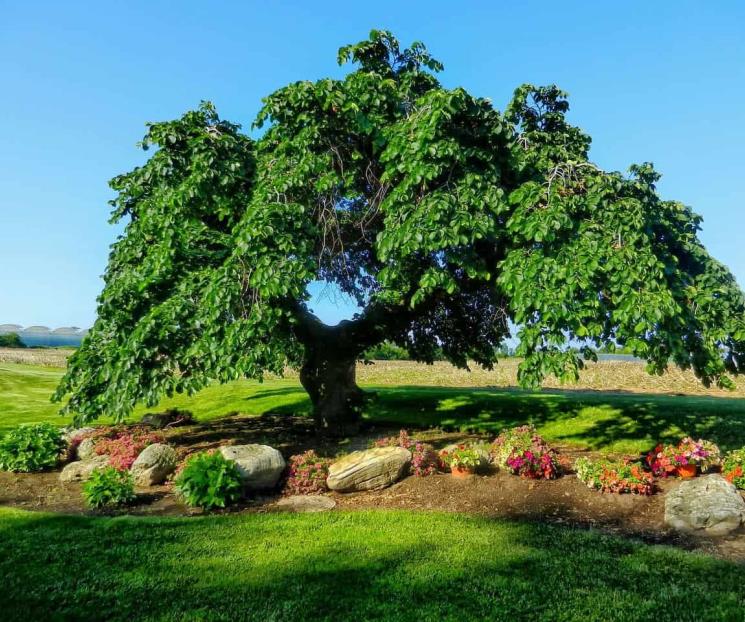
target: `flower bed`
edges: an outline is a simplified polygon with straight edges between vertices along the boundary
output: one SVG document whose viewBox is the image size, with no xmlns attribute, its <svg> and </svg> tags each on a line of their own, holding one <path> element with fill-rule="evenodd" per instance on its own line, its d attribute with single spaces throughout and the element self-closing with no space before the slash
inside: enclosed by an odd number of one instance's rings
<svg viewBox="0 0 745 622">
<path fill-rule="evenodd" d="M 164 442 L 165 438 L 162 434 L 150 431 L 150 428 L 141 426 L 118 426 L 114 427 L 101 427 L 89 433 L 74 438 L 72 442 L 77 446 L 84 439 L 91 438 L 96 441 L 94 450 L 97 455 L 107 455 L 109 459 L 109 464 L 120 471 L 128 470 L 142 451 L 151 444 Z"/>
<path fill-rule="evenodd" d="M 560 475 L 560 467 L 557 452 L 546 443 L 542 437 L 538 435 L 534 427 L 529 425 L 525 425 L 502 431 L 492 444 L 492 455 L 496 464 L 511 471 L 512 473 L 528 479 L 554 479 Z"/>
<path fill-rule="evenodd" d="M 644 495 L 651 495 L 654 491 L 654 479 L 652 474 L 644 471 L 641 465 L 629 460 L 616 461 L 608 460 L 601 460 L 593 461 L 587 458 L 581 457 L 576 460 L 574 467 L 578 478 L 589 487 L 604 492 L 622 494 L 626 493 Z"/>
<path fill-rule="evenodd" d="M 689 437 L 685 437 L 676 445 L 664 445 L 660 444 L 646 456 L 646 464 L 655 476 L 664 477 L 679 474 L 681 468 L 692 467 L 702 470 L 706 470 L 720 463 L 720 450 L 713 442 L 701 439 L 695 441 Z"/>
</svg>

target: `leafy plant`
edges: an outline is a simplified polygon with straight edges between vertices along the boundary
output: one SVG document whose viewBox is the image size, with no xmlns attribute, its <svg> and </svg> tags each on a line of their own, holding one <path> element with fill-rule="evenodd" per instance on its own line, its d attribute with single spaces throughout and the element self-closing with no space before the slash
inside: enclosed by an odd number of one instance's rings
<svg viewBox="0 0 745 622">
<path fill-rule="evenodd" d="M 118 470 L 112 466 L 108 466 L 93 471 L 88 481 L 83 484 L 82 493 L 85 500 L 88 505 L 95 508 L 119 506 L 131 503 L 136 497 L 134 490 L 134 480 L 131 472 Z"/>
<path fill-rule="evenodd" d="M 654 480 L 651 474 L 644 471 L 641 465 L 629 460 L 618 461 L 606 460 L 591 460 L 585 457 L 580 457 L 575 462 L 574 466 L 578 479 L 586 484 L 591 488 L 610 493 L 629 493 L 643 495 L 654 494 Z"/>
<path fill-rule="evenodd" d="M 313 450 L 308 450 L 302 454 L 291 456 L 289 466 L 289 472 L 285 488 L 288 493 L 296 495 L 321 493 L 327 490 L 326 481 L 331 460 L 326 458 L 319 457 Z"/>
<path fill-rule="evenodd" d="M 697 235 L 702 219 L 683 203 L 662 199 L 655 188 L 661 176 L 650 163 L 632 165 L 627 174 L 604 171 L 589 160 L 590 136 L 567 122 L 568 95 L 556 86 L 520 85 L 504 112 L 462 88 L 446 89 L 436 76 L 444 67 L 419 41 L 405 49 L 390 32 L 374 30 L 368 39 L 340 48 L 337 61 L 354 67 L 339 79 L 298 80 L 266 96 L 253 126 L 264 130 L 255 141 L 206 103 L 176 120 L 149 124 L 141 147 L 155 151 L 146 163 L 113 179 L 112 221 L 124 224 L 123 234 L 112 248 L 95 324 L 71 359 L 55 396 L 82 423 L 107 414 L 122 420 L 139 402 L 156 403 L 162 396 L 199 390 L 209 384 L 298 368 L 319 429 L 342 435 L 358 426 L 366 397 L 355 381 L 355 365 L 366 350 L 386 340 L 406 350 L 414 360 L 430 362 L 440 354 L 461 369 L 473 363 L 491 369 L 513 326 L 518 327 L 519 384 L 532 388 L 549 374 L 571 382 L 602 345 L 614 344 L 647 361 L 649 373 L 661 373 L 670 363 L 692 369 L 705 385 L 731 386 L 745 359 L 745 298 L 733 275 L 707 252 Z M 308 285 L 316 280 L 334 285 L 364 308 L 353 319 L 327 326 L 308 308 Z"/>
<path fill-rule="evenodd" d="M 466 444 L 460 444 L 449 450 L 441 450 L 440 455 L 441 461 L 451 469 L 462 469 L 474 471 L 481 465 L 481 455 L 476 449 Z"/>
<path fill-rule="evenodd" d="M 522 452 L 527 450 L 535 445 L 544 443 L 543 439 L 537 433 L 533 425 L 523 425 L 503 430 L 492 443 L 491 452 L 494 463 L 501 467 L 506 467 L 508 458 L 515 452 Z"/>
<path fill-rule="evenodd" d="M 544 440 L 536 431 L 532 425 L 524 425 L 503 430 L 492 444 L 491 449 L 494 462 L 500 467 L 509 469 L 513 473 L 529 479 L 552 479 L 558 477 L 560 472 L 559 455 Z"/>
<path fill-rule="evenodd" d="M 0 443 L 0 470 L 20 472 L 33 472 L 56 466 L 65 447 L 65 443 L 59 428 L 48 423 L 22 425 L 5 434 Z"/>
<path fill-rule="evenodd" d="M 195 453 L 188 458 L 183 468 L 175 479 L 175 486 L 188 505 L 205 509 L 223 508 L 241 498 L 242 484 L 241 477 L 235 462 L 224 458 L 220 453 L 212 451 Z"/>
<path fill-rule="evenodd" d="M 722 462 L 722 473 L 724 477 L 738 488 L 745 489 L 745 448 L 735 450 L 731 451 L 726 454 Z"/>
</svg>

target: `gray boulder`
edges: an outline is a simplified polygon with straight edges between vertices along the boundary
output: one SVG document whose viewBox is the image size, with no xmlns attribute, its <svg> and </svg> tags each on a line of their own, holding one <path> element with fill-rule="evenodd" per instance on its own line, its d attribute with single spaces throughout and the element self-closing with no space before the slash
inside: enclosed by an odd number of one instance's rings
<svg viewBox="0 0 745 622">
<path fill-rule="evenodd" d="M 745 502 L 734 486 L 719 475 L 712 474 L 681 482 L 679 486 L 668 494 L 665 501 L 665 523 L 677 530 L 692 533 L 702 533 L 715 536 L 726 535 L 739 527 L 745 519 Z"/>
<path fill-rule="evenodd" d="M 130 470 L 137 486 L 149 486 L 161 484 L 176 469 L 177 457 L 175 450 L 171 446 L 160 443 L 156 443 L 146 447 L 135 460 Z"/>
<path fill-rule="evenodd" d="M 408 450 L 400 447 L 382 447 L 353 452 L 330 465 L 327 486 L 332 490 L 348 492 L 379 489 L 388 486 L 397 481 L 407 472 L 412 456 Z"/>
<path fill-rule="evenodd" d="M 60 482 L 76 482 L 87 481 L 90 477 L 92 472 L 97 469 L 102 468 L 108 465 L 108 456 L 95 456 L 88 460 L 83 460 L 69 463 L 63 469 L 60 474 Z"/>
<path fill-rule="evenodd" d="M 77 448 L 76 453 L 78 459 L 83 461 L 92 459 L 98 455 L 95 452 L 95 446 L 98 440 L 90 438 L 86 438 L 81 441 Z"/>
<path fill-rule="evenodd" d="M 258 490 L 275 488 L 286 466 L 285 460 L 279 451 L 267 445 L 250 444 L 246 445 L 224 446 L 220 448 L 221 454 L 227 459 L 235 462 L 242 477 L 244 486 L 249 489 Z"/>
</svg>

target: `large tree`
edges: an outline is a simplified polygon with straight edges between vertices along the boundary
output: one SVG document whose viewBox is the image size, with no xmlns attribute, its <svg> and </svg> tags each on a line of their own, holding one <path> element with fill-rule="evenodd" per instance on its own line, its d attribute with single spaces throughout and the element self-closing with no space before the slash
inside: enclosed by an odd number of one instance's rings
<svg viewBox="0 0 745 622">
<path fill-rule="evenodd" d="M 355 363 L 367 348 L 387 339 L 407 349 L 414 359 L 429 362 L 437 351 L 457 366 L 492 366 L 511 326 L 518 328 L 521 384 L 535 387 L 546 374 L 572 379 L 596 347 L 619 343 L 649 362 L 649 372 L 661 372 L 671 363 L 693 370 L 704 384 L 727 385 L 745 362 L 745 300 L 731 273 L 707 253 L 697 236 L 701 219 L 683 204 L 661 199 L 654 188 L 659 176 L 650 164 L 632 165 L 628 175 L 603 171 L 588 160 L 589 136 L 566 122 L 567 95 L 555 87 L 520 86 L 504 113 L 461 88 L 445 89 L 434 76 L 443 68 L 419 42 L 404 50 L 389 32 L 373 31 L 369 39 L 340 49 L 338 61 L 357 65 L 344 79 L 294 82 L 267 97 L 254 125 L 266 130 L 254 141 L 205 103 L 176 121 L 150 124 L 141 148 L 157 147 L 145 165 L 114 179 L 113 221 L 126 221 L 125 232 L 112 247 L 96 323 L 72 359 L 55 397 L 71 396 L 64 409 L 83 423 L 106 413 L 123 419 L 139 401 L 152 405 L 164 395 L 196 391 L 208 384 L 297 367 L 320 427 L 336 433 L 351 430 L 359 419 L 364 395 L 355 382 Z M 308 308 L 308 284 L 323 280 L 355 299 L 363 311 L 335 326 L 324 325 Z"/>
</svg>

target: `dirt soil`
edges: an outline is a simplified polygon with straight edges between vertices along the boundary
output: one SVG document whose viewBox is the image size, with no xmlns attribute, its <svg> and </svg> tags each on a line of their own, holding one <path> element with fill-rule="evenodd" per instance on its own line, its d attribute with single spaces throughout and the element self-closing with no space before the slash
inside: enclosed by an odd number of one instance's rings
<svg viewBox="0 0 745 622">
<path fill-rule="evenodd" d="M 532 481 L 494 470 L 461 480 L 444 473 L 422 478 L 409 477 L 384 490 L 358 493 L 328 493 L 336 502 L 336 510 L 393 509 L 460 512 L 495 517 L 561 524 L 638 538 L 651 543 L 664 543 L 705 552 L 745 563 L 745 530 L 741 529 L 726 538 L 696 538 L 681 535 L 667 528 L 663 521 L 665 493 L 679 485 L 677 480 L 661 480 L 657 494 L 647 497 L 632 495 L 603 494 L 588 488 L 571 473 L 552 481 Z M 312 448 L 322 455 L 332 456 L 367 447 L 372 439 L 398 434 L 396 429 L 371 428 L 350 441 L 340 442 L 315 436 L 307 419 L 268 415 L 252 419 L 235 415 L 215 422 L 166 430 L 167 441 L 174 445 L 181 458 L 191 453 L 228 444 L 262 443 L 274 446 L 286 457 Z M 58 471 L 32 474 L 0 473 L 0 504 L 32 510 L 79 514 L 102 515 L 100 511 L 92 511 L 83 504 L 80 483 L 60 483 Z M 105 514 L 165 516 L 195 515 L 202 512 L 186 507 L 174 493 L 170 484 L 139 490 L 136 505 Z M 276 505 L 282 494 L 276 493 L 254 497 L 232 508 L 230 512 L 256 512 L 279 511 Z M 460 440 L 474 440 L 480 437 L 429 430 L 415 435 L 439 448 Z M 570 447 L 556 447 L 571 462 L 580 455 L 593 456 L 593 453 Z"/>
</svg>

